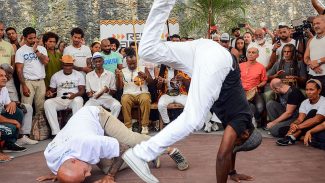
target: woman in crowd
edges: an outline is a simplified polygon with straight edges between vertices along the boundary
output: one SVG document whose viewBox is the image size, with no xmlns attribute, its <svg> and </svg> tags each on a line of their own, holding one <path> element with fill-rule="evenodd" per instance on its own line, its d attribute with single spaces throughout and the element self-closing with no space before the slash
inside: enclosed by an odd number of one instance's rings
<svg viewBox="0 0 325 183">
<path fill-rule="evenodd" d="M 239 63 L 245 62 L 247 61 L 246 54 L 247 48 L 245 44 L 244 38 L 242 37 L 238 37 L 236 40 L 235 44 L 235 48 L 236 48 L 239 54 Z"/>
<path fill-rule="evenodd" d="M 64 50 L 67 45 L 67 43 L 61 40 L 58 45 L 58 50 L 62 55 Z"/>
</svg>

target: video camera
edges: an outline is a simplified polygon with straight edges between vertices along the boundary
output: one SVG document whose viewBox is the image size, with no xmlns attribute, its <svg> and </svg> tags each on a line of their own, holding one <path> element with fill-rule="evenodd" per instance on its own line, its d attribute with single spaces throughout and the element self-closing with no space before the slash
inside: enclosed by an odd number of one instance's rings
<svg viewBox="0 0 325 183">
<path fill-rule="evenodd" d="M 304 31 L 307 30 L 311 30 L 312 28 L 312 23 L 307 20 L 301 19 L 295 19 L 297 20 L 292 20 L 292 25 L 295 31 L 293 34 L 293 38 L 297 40 L 300 39 L 304 39 L 306 36 Z"/>
</svg>

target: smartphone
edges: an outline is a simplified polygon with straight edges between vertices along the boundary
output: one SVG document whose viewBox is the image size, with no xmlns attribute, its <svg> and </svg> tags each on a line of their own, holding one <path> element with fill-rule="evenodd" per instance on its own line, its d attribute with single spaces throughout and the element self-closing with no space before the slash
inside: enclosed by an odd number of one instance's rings
<svg viewBox="0 0 325 183">
<path fill-rule="evenodd" d="M 247 24 L 239 23 L 238 26 L 240 28 L 244 28 L 246 25 Z"/>
<path fill-rule="evenodd" d="M 280 41 L 280 37 L 276 37 L 275 40 L 276 43 L 278 44 L 282 43 Z"/>
</svg>

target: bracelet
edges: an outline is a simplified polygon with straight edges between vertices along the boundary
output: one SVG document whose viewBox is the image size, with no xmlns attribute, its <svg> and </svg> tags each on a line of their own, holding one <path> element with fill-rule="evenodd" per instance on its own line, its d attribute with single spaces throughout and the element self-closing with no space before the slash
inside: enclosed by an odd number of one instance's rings
<svg viewBox="0 0 325 183">
<path fill-rule="evenodd" d="M 227 174 L 230 176 L 237 174 L 236 170 L 232 170 Z"/>
</svg>

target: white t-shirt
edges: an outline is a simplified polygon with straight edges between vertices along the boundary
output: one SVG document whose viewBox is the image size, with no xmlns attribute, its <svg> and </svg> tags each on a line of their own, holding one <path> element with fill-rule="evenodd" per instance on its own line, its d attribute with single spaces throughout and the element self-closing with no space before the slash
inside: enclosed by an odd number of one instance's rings
<svg viewBox="0 0 325 183">
<path fill-rule="evenodd" d="M 5 108 L 4 106 L 9 104 L 11 101 L 9 97 L 9 95 L 8 91 L 6 87 L 2 87 L 4 88 L 0 88 L 0 113 L 2 113 L 3 112 Z"/>
<path fill-rule="evenodd" d="M 252 47 L 254 47 L 258 49 L 259 51 L 259 57 L 255 60 L 257 60 L 257 62 L 261 63 L 264 67 L 268 67 L 267 66 L 269 63 L 272 53 L 272 48 L 273 48 L 272 44 L 271 44 L 267 42 L 262 46 L 258 44 L 255 42 L 251 42 L 248 46 L 247 50 Z"/>
<path fill-rule="evenodd" d="M 136 69 L 132 71 L 127 67 L 127 68 L 122 69 L 123 74 L 124 78 L 124 83 L 123 94 L 139 95 L 140 94 L 145 93 L 149 93 L 148 88 L 146 81 L 144 81 L 144 83 L 141 87 L 135 84 L 134 82 L 134 78 L 139 75 L 138 74 L 138 73 L 137 69 Z M 139 71 L 145 72 L 145 67 L 141 66 L 143 67 L 140 67 Z"/>
<path fill-rule="evenodd" d="M 325 45 L 325 37 L 321 38 L 322 39 L 317 39 L 316 36 L 310 41 L 309 47 L 310 49 L 310 58 L 312 61 L 320 59 L 324 57 L 325 57 L 325 53 L 324 49 Z M 325 64 L 323 64 L 319 67 L 323 70 L 322 71 L 320 74 L 316 73 L 311 69 L 309 67 L 309 74 L 313 76 L 324 76 L 325 74 Z"/>
<path fill-rule="evenodd" d="M 50 82 L 50 87 L 52 88 L 56 88 L 57 90 L 57 97 L 59 97 L 63 96 L 63 93 L 69 92 L 76 93 L 79 91 L 78 86 L 83 85 L 84 87 L 85 83 L 85 80 L 83 75 L 79 72 L 75 70 L 69 75 L 65 75 L 63 72 L 63 70 L 60 70 L 53 75 Z"/>
<path fill-rule="evenodd" d="M 299 113 L 309 114 L 307 113 L 313 109 L 316 109 L 317 110 L 317 114 L 320 114 L 325 116 L 325 97 L 321 96 L 317 103 L 315 104 L 311 104 L 309 100 L 309 99 L 304 100 L 301 105 L 299 109 Z"/>
<path fill-rule="evenodd" d="M 287 43 L 285 43 L 281 40 L 280 39 L 281 45 L 276 51 L 277 61 L 280 61 L 281 57 L 282 50 L 284 46 L 288 44 L 292 44 L 295 45 L 296 43 L 297 42 L 293 39 L 291 39 L 291 41 Z"/>
<path fill-rule="evenodd" d="M 119 143 L 115 138 L 104 136 L 104 131 L 99 122 L 99 108 L 95 106 L 85 106 L 72 116 L 66 125 L 56 136 L 48 145 L 44 152 L 44 155 L 48 166 L 55 175 L 63 162 L 69 159 L 74 158 L 81 160 L 90 164 L 97 164 L 101 158 L 106 158 L 110 159 L 119 156 Z"/>
<path fill-rule="evenodd" d="M 30 47 L 25 44 L 17 50 L 15 59 L 15 63 L 19 63 L 24 64 L 23 67 L 23 75 L 25 79 L 34 80 L 40 79 L 44 79 L 45 77 L 45 68 L 43 63 L 42 63 L 34 52 L 32 47 Z M 39 52 L 46 56 L 48 56 L 47 51 L 43 46 L 36 46 L 39 51 Z"/>
<path fill-rule="evenodd" d="M 87 58 L 93 57 L 92 56 L 91 51 L 89 47 L 84 45 L 83 45 L 79 48 L 75 48 L 72 44 L 64 49 L 63 55 L 69 55 L 71 56 L 75 59 L 74 64 L 75 66 L 80 67 L 86 67 L 87 65 L 87 61 L 86 63 Z"/>
<path fill-rule="evenodd" d="M 86 76 L 86 90 L 87 92 L 94 91 L 96 91 L 95 92 L 100 90 L 106 86 L 108 88 L 112 90 L 116 90 L 116 82 L 115 75 L 111 73 L 111 72 L 104 69 L 104 71 L 99 78 L 95 71 L 93 71 L 89 72 Z M 105 93 L 101 96 L 105 96 L 110 95 L 107 93 Z"/>
</svg>

